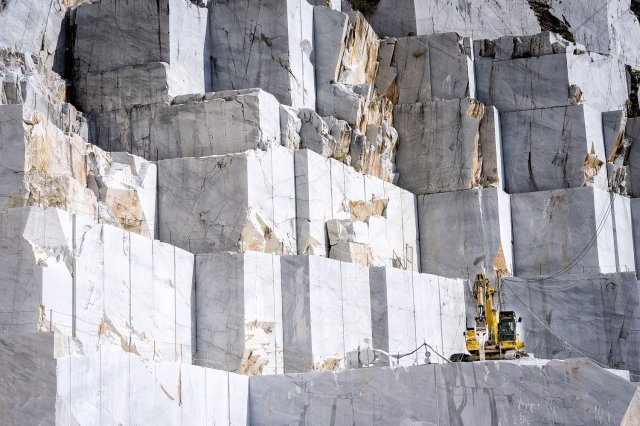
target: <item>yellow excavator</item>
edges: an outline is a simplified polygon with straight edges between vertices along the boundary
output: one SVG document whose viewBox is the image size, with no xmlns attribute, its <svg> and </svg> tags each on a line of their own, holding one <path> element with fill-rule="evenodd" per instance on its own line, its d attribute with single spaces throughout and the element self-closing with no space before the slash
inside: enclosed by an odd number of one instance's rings
<svg viewBox="0 0 640 426">
<path fill-rule="evenodd" d="M 485 274 L 477 274 L 474 283 L 474 297 L 477 302 L 476 307 L 475 328 L 468 328 L 465 333 L 467 354 L 454 354 L 449 358 L 453 362 L 466 362 L 490 360 L 503 360 L 516 359 L 527 356 L 526 352 L 521 350 L 524 346 L 524 342 L 518 340 L 518 334 L 516 330 L 516 323 L 522 320 L 516 317 L 514 311 L 503 311 L 499 309 L 494 309 L 494 296 L 496 291 Z M 498 275 L 498 287 L 501 282 Z M 502 308 L 502 302 L 499 307 Z"/>
</svg>

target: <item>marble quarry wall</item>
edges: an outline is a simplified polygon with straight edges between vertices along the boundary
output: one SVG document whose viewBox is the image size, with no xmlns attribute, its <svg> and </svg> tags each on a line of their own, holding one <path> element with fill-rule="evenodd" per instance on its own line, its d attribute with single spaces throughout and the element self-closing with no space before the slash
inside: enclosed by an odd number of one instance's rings
<svg viewBox="0 0 640 426">
<path fill-rule="evenodd" d="M 640 416 L 640 395 L 633 382 L 640 380 L 640 301 L 637 273 L 640 263 L 640 8 L 635 0 L 472 0 L 468 1 L 386 0 L 0 0 L 0 411 L 3 424 L 239 425 L 284 424 L 636 424 Z M 521 360 L 455 363 L 449 357 L 466 352 L 465 332 L 475 324 L 474 275 L 483 272 L 500 288 L 496 296 L 521 319 L 516 328 L 530 356 Z"/>
</svg>

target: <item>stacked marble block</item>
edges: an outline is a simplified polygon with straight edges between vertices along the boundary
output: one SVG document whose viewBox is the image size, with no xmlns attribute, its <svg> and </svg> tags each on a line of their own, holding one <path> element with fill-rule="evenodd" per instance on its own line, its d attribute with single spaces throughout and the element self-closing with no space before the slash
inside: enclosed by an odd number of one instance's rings
<svg viewBox="0 0 640 426">
<path fill-rule="evenodd" d="M 499 116 L 495 108 L 486 106 L 476 100 L 473 47 L 471 39 L 463 39 L 453 33 L 435 35 L 383 40 L 381 44 L 381 67 L 376 84 L 379 91 L 384 93 L 395 103 L 394 120 L 401 141 L 396 159 L 399 172 L 398 186 L 418 195 L 418 217 L 420 225 L 420 263 L 423 272 L 452 277 L 468 277 L 483 270 L 494 271 L 494 265 L 512 272 L 512 256 L 509 197 L 503 191 L 502 153 Z"/>
<path fill-rule="evenodd" d="M 511 195 L 515 273 L 524 276 L 552 274 L 559 271 L 574 273 L 634 271 L 630 200 L 610 190 L 607 162 L 611 161 L 611 147 L 614 143 L 603 127 L 603 120 L 611 110 L 620 110 L 628 98 L 625 69 L 615 58 L 587 52 L 581 47 L 552 34 L 542 33 L 532 37 L 505 37 L 496 40 L 476 42 L 474 48 L 478 99 L 494 105 L 500 111 L 505 189 Z"/>
<path fill-rule="evenodd" d="M 399 186 L 418 194 L 422 270 L 440 275 L 470 277 L 476 272 L 501 270 L 522 275 L 540 274 L 543 264 L 549 274 L 566 267 L 590 268 L 598 272 L 634 270 L 629 199 L 608 192 L 605 144 L 603 133 L 602 113 L 621 108 L 627 98 L 624 67 L 611 58 L 589 53 L 553 34 L 542 33 L 531 37 L 504 37 L 498 40 L 464 41 L 453 35 L 433 35 L 385 41 L 396 50 L 387 71 L 379 74 L 402 75 L 397 69 L 410 69 L 428 77 L 390 79 L 397 88 L 394 122 L 402 142 L 398 150 Z M 547 208 L 559 195 L 572 202 L 559 205 L 565 216 L 555 215 Z M 540 231 L 543 222 L 554 229 L 549 236 Z M 479 101 L 465 98 L 474 87 Z M 577 238 L 571 226 L 580 228 L 584 238 Z M 574 221 L 576 208 L 580 209 L 582 221 Z M 450 229 L 461 230 L 452 236 Z"/>
<path fill-rule="evenodd" d="M 470 0 L 463 7 L 445 0 L 382 0 L 376 3 L 375 9 L 368 18 L 378 34 L 396 37 L 405 37 L 411 35 L 426 35 L 452 31 L 464 36 L 476 39 L 495 38 L 503 36 L 514 36 L 533 35 L 543 31 L 552 31 L 561 35 L 568 40 L 575 41 L 585 46 L 589 51 L 615 56 L 636 67 L 640 60 L 640 51 L 634 41 L 640 34 L 640 28 L 635 1 L 600 0 L 589 2 L 581 0 L 497 0 L 489 4 L 484 0 Z M 505 17 L 519 17 L 516 19 L 505 19 Z"/>
<path fill-rule="evenodd" d="M 466 328 L 464 304 L 464 290 L 462 281 L 387 267 L 366 267 L 316 256 L 282 256 L 252 252 L 241 253 L 204 254 L 196 256 L 196 353 L 194 359 L 196 364 L 249 375 L 338 370 L 356 367 L 350 360 L 361 350 L 371 347 L 393 354 L 410 353 L 425 342 L 445 358 L 463 350 L 461 335 Z M 425 364 L 424 350 L 411 357 L 402 359 L 402 365 Z M 443 362 L 433 353 L 430 362 Z M 382 365 L 389 365 L 389 359 L 383 355 Z"/>
</svg>

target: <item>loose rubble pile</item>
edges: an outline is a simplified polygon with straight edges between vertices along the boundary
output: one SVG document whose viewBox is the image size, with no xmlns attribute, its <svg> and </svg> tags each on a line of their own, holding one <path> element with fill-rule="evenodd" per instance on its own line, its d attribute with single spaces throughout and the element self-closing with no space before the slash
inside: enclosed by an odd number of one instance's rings
<svg viewBox="0 0 640 426">
<path fill-rule="evenodd" d="M 0 409 L 3 424 L 434 424 L 636 424 L 640 416 L 640 401 L 635 384 L 640 378 L 640 299 L 636 272 L 640 265 L 640 29 L 637 1 L 471 0 L 459 6 L 443 0 L 244 0 L 240 1 L 194 0 L 0 0 Z M 517 330 L 534 358 L 513 362 L 448 363 L 450 355 L 466 351 L 464 333 L 474 323 L 473 276 L 482 272 L 504 276 L 504 299 L 523 321 Z"/>
</svg>

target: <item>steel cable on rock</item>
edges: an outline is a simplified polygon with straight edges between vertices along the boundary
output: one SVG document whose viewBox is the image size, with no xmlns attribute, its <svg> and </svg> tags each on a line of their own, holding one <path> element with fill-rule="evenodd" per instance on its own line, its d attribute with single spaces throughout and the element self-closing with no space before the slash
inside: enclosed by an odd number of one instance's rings
<svg viewBox="0 0 640 426">
<path fill-rule="evenodd" d="M 526 282 L 540 282 L 545 280 L 559 277 L 566 274 L 579 262 L 587 255 L 589 250 L 592 248 L 595 241 L 602 231 L 611 212 L 613 204 L 610 196 L 606 209 L 604 206 L 599 215 L 595 232 L 590 239 L 587 244 L 571 262 L 559 271 L 550 275 L 537 278 L 520 278 Z"/>
<path fill-rule="evenodd" d="M 562 337 L 560 336 L 543 321 L 529 308 L 508 284 L 504 284 L 511 292 L 514 296 L 525 308 L 533 317 L 537 321 L 550 333 L 558 339 L 567 347 L 573 350 L 579 354 L 593 362 L 602 368 L 606 369 L 610 367 L 594 359 L 585 353 L 568 342 Z"/>
</svg>

